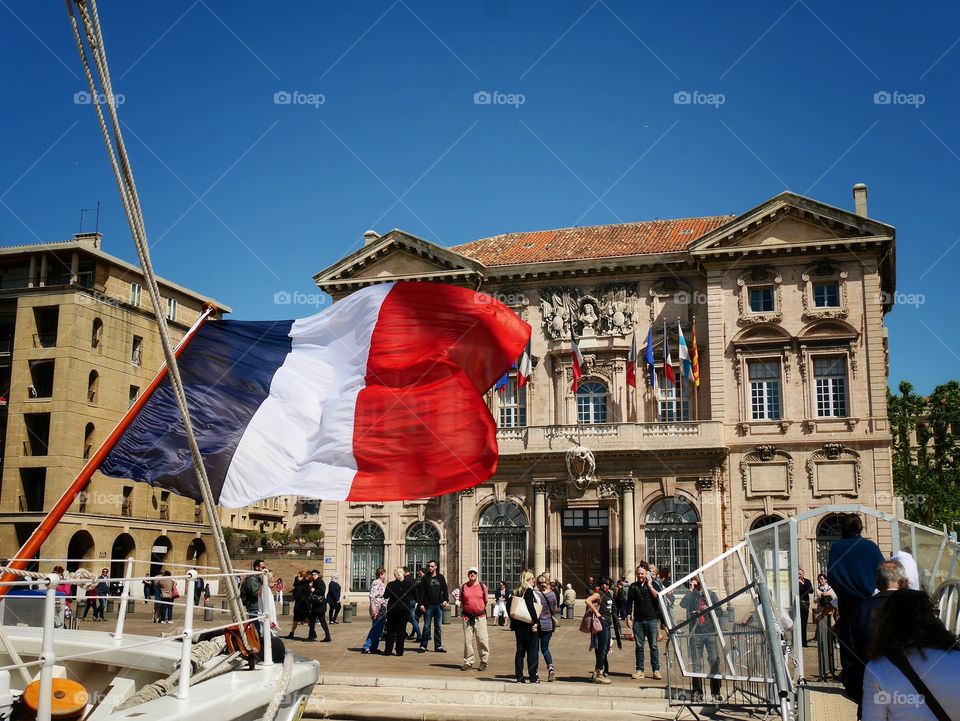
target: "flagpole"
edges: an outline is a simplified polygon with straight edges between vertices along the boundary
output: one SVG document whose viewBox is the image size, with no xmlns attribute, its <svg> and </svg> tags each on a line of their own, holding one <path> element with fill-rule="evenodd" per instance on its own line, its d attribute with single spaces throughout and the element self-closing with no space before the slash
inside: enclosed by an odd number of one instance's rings
<svg viewBox="0 0 960 721">
<path fill-rule="evenodd" d="M 680 315 L 677 316 L 678 328 L 678 358 L 680 362 L 679 396 L 679 419 L 682 423 L 683 419 L 683 381 L 684 371 L 683 360 L 680 345 L 682 330 L 680 323 Z"/>
<path fill-rule="evenodd" d="M 156 389 L 167 376 L 168 366 L 164 364 L 144 391 L 130 407 L 103 443 L 88 461 L 13 558 L 6 564 L 9 568 L 22 570 L 31 562 L 53 530 L 62 519 L 78 495 L 84 491 L 94 474 Z M 175 358 L 180 355 L 215 308 L 208 305 L 195 323 L 187 332 L 174 350 Z M 3 584 L 17 580 L 17 576 L 11 573 L 5 573 L 0 579 L 0 597 L 3 597 L 12 586 Z"/>
</svg>

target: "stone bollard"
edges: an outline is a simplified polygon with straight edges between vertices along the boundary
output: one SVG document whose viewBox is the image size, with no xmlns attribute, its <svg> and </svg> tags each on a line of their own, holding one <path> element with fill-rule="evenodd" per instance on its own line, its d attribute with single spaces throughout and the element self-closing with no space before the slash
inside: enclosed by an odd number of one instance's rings
<svg viewBox="0 0 960 721">
<path fill-rule="evenodd" d="M 135 612 L 136 602 L 134 599 L 127 599 L 127 614 L 132 614 Z"/>
<path fill-rule="evenodd" d="M 208 603 L 204 603 L 203 621 L 214 621 L 214 610 L 212 604 Z"/>
<path fill-rule="evenodd" d="M 105 613 L 110 614 L 114 613 L 115 607 L 115 603 L 113 598 L 108 598 L 106 602 L 106 606 Z"/>
<path fill-rule="evenodd" d="M 450 625 L 452 618 L 452 609 L 449 605 L 442 608 L 442 625 Z"/>
<path fill-rule="evenodd" d="M 344 624 L 348 623 L 352 623 L 354 612 L 353 604 L 344 604 L 342 610 L 342 621 Z"/>
<path fill-rule="evenodd" d="M 290 606 L 291 606 L 290 602 L 285 600 L 282 604 L 282 615 L 286 616 L 290 614 Z"/>
<path fill-rule="evenodd" d="M 565 609 L 565 617 L 568 619 L 573 619 L 575 613 L 573 605 L 568 605 Z"/>
</svg>

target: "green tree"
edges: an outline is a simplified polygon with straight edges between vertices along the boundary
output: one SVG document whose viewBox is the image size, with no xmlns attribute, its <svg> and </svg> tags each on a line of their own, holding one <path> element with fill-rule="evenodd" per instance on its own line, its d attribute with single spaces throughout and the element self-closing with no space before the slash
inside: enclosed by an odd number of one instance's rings
<svg viewBox="0 0 960 721">
<path fill-rule="evenodd" d="M 319 530 L 311 530 L 304 535 L 306 541 L 312 544 L 316 547 L 319 548 L 323 546 L 324 538 L 324 532 Z"/>
<path fill-rule="evenodd" d="M 938 528 L 945 524 L 949 530 L 960 526 L 960 470 L 958 466 L 957 433 L 960 428 L 960 383 L 954 381 L 938 386 L 927 399 L 914 392 L 910 382 L 902 381 L 899 386 L 899 394 L 888 394 L 888 411 L 893 439 L 894 490 L 904 501 L 904 513 L 909 520 Z"/>
</svg>

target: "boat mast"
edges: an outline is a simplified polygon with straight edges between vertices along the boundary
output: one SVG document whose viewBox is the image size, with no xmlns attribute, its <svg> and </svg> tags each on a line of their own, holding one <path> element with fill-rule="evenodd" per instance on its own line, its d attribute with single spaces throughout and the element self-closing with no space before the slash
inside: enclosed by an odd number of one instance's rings
<svg viewBox="0 0 960 721">
<path fill-rule="evenodd" d="M 231 578 L 234 574 L 216 507 L 203 461 L 194 433 L 183 386 L 165 318 L 161 312 L 162 301 L 152 265 L 144 222 L 130 162 L 126 150 L 117 113 L 95 0 L 65 0 L 78 50 L 92 97 L 96 98 L 101 91 L 105 103 L 90 103 L 97 117 L 146 283 L 154 309 L 154 313 L 171 384 L 183 422 L 203 503 L 206 510 L 214 541 L 221 573 Z M 244 620 L 245 616 L 235 584 L 226 582 L 228 604 L 234 619 L 238 623 Z M 90 63 L 90 57 L 94 63 L 101 90 L 97 89 Z M 110 121 L 109 129 L 102 108 L 106 104 Z M 83 26 L 82 34 L 78 23 L 78 17 Z"/>
</svg>

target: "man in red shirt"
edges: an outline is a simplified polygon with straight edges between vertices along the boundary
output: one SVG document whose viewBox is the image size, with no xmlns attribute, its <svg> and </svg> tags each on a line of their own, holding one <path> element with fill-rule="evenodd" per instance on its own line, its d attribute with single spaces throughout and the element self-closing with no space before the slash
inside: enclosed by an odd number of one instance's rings
<svg viewBox="0 0 960 721">
<path fill-rule="evenodd" d="M 468 670 L 472 668 L 477 654 L 480 661 L 478 670 L 483 672 L 487 668 L 489 657 L 489 643 L 486 614 L 488 591 L 486 584 L 478 581 L 478 568 L 472 565 L 468 570 L 468 580 L 460 588 L 461 617 L 463 622 L 464 636 L 464 660 L 460 670 Z"/>
</svg>

